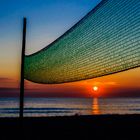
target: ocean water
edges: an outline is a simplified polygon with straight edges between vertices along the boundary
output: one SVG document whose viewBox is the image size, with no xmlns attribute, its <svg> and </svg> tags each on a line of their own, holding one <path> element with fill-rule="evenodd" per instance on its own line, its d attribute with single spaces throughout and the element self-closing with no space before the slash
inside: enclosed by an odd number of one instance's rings
<svg viewBox="0 0 140 140">
<path fill-rule="evenodd" d="M 93 115 L 112 114 L 140 114 L 140 98 L 98 98 L 50 98 L 25 98 L 24 116 L 27 117 L 38 117 L 57 116 L 62 116 L 81 115 Z M 19 98 L 0 98 L 0 117 L 18 117 L 19 115 Z"/>
</svg>

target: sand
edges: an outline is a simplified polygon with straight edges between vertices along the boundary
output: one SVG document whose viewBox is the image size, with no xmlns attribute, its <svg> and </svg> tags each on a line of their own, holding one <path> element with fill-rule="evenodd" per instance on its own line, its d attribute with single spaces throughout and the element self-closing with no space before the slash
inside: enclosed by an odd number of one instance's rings
<svg viewBox="0 0 140 140">
<path fill-rule="evenodd" d="M 1 133 L 0 135 L 5 137 L 4 140 L 13 138 L 16 139 L 21 139 L 21 137 L 25 139 L 36 139 L 40 140 L 43 139 L 48 139 L 50 140 L 55 138 L 56 139 L 78 139 L 76 140 L 85 139 L 85 140 L 99 138 L 103 137 L 103 139 L 110 139 L 112 140 L 116 138 L 120 140 L 125 138 L 128 137 L 132 139 L 132 140 L 139 139 L 140 139 L 140 115 L 105 115 L 97 116 L 99 115 L 95 116 L 82 116 L 60 117 L 54 117 L 34 118 L 25 118 L 22 120 L 18 118 L 1 118 L 0 121 L 0 127 Z M 20 134 L 20 136 L 17 135 Z"/>
</svg>

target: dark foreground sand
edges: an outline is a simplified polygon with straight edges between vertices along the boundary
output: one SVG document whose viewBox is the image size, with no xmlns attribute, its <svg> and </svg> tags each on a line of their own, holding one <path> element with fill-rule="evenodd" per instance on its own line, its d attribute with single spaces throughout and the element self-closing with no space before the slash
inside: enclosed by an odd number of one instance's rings
<svg viewBox="0 0 140 140">
<path fill-rule="evenodd" d="M 28 139 L 37 139 L 39 140 L 44 139 L 42 140 L 47 139 L 51 140 L 55 138 L 57 140 L 66 139 L 64 140 L 71 139 L 78 139 L 76 140 L 84 139 L 86 140 L 91 139 L 95 139 L 99 138 L 106 139 L 110 139 L 112 140 L 116 138 L 120 140 L 123 139 L 129 139 L 127 138 L 134 140 L 139 140 L 140 138 L 140 115 L 103 115 L 101 116 L 81 116 L 63 117 L 59 117 L 37 118 L 23 118 L 25 119 L 21 120 L 18 118 L 1 118 L 0 121 L 0 133 L 1 137 L 4 136 L 3 140 L 10 139 L 17 139 L 21 140 L 21 138 Z"/>
</svg>

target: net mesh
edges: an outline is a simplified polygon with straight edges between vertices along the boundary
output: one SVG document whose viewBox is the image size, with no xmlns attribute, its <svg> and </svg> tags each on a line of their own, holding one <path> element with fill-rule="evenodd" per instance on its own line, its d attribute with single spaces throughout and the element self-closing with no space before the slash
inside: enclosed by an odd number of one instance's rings
<svg viewBox="0 0 140 140">
<path fill-rule="evenodd" d="M 115 73 L 122 71 L 140 66 L 140 0 L 104 0 L 90 12 L 75 25 L 55 41 L 43 49 L 31 55 L 25 57 L 25 79 L 38 83 L 51 84 L 63 83 L 67 82 L 71 82 L 93 78 Z"/>
</svg>

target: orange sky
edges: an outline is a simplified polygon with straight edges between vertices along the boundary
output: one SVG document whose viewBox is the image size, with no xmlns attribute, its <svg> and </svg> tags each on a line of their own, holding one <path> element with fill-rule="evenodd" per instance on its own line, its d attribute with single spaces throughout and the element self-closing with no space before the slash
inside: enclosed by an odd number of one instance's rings
<svg viewBox="0 0 140 140">
<path fill-rule="evenodd" d="M 117 92 L 119 96 L 124 94 L 126 95 L 128 91 L 129 90 L 136 91 L 140 93 L 140 82 L 139 84 L 140 78 L 140 68 L 135 68 L 137 69 L 134 69 L 107 76 L 104 76 L 102 77 L 89 80 L 86 80 L 78 82 L 69 83 L 54 85 L 38 84 L 30 82 L 25 80 L 25 86 L 27 91 L 26 95 L 35 96 L 40 97 L 38 96 L 53 97 L 92 97 L 97 96 L 102 97 L 111 96 L 111 97 L 115 96 L 116 92 Z M 7 68 L 7 71 L 4 71 L 5 75 L 3 73 L 3 77 L 0 78 L 0 88 L 18 88 L 19 86 L 20 77 L 19 76 L 19 70 L 11 71 L 9 70 L 9 72 Z M 98 86 L 99 88 L 100 89 L 96 92 L 91 88 L 94 86 Z M 134 93 L 128 93 L 130 96 L 136 94 Z M 9 65 L 9 68 L 10 70 L 11 65 Z M 9 73 L 9 77 L 7 76 Z M 1 73 L 3 72 L 1 71 L 0 71 Z M 17 73 L 14 72 L 17 71 Z M 121 91 L 124 90 L 123 92 Z M 136 95 L 138 94 L 137 92 Z"/>
<path fill-rule="evenodd" d="M 69 83 L 57 85 L 53 85 L 51 86 L 59 87 L 63 86 L 67 86 L 72 85 L 70 86 L 77 85 L 89 85 L 87 86 L 96 85 L 102 86 L 105 85 L 115 85 L 129 87 L 140 87 L 140 68 L 136 68 L 134 69 L 128 70 L 124 72 L 122 72 L 115 74 L 110 75 L 88 80 L 86 80 L 78 82 Z M 20 66 L 19 62 L 16 62 L 17 58 L 14 63 L 14 60 L 13 62 L 8 61 L 8 63 L 3 64 L 0 70 L 0 87 L 18 87 L 20 78 Z M 28 88 L 37 88 L 41 86 L 44 88 L 49 86 L 50 88 L 50 85 L 45 85 L 37 84 L 29 82 L 27 82 Z"/>
<path fill-rule="evenodd" d="M 123 72 L 120 73 L 102 77 L 89 80 L 85 80 L 83 81 L 70 83 L 57 85 L 45 85 L 37 84 L 26 81 L 26 88 L 29 89 L 37 89 L 40 91 L 44 91 L 45 93 L 48 91 L 53 93 L 57 93 L 55 95 L 59 94 L 64 93 L 63 95 L 67 96 L 67 92 L 71 92 L 70 93 L 77 91 L 75 92 L 80 92 L 82 96 L 92 97 L 93 96 L 109 96 L 109 93 L 112 97 L 116 89 L 116 92 L 120 92 L 121 93 L 123 89 L 125 93 L 126 92 L 129 92 L 126 90 L 130 90 L 133 89 L 132 92 L 135 88 L 135 90 L 139 90 L 139 94 L 140 92 L 140 68 L 135 68 L 137 69 L 134 69 Z M 96 92 L 94 92 L 92 88 L 94 86 L 100 87 L 98 88 L 100 89 Z M 129 95 L 131 94 L 130 92 Z"/>
</svg>

